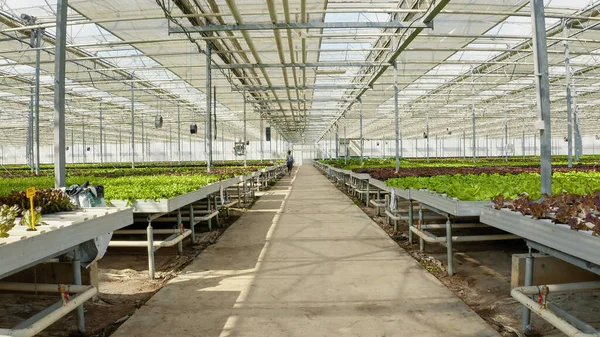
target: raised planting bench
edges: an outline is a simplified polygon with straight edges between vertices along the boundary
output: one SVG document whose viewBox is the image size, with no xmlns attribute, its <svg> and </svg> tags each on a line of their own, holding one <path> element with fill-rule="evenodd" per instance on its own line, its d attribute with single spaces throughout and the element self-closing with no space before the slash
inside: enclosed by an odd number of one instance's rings
<svg viewBox="0 0 600 337">
<path fill-rule="evenodd" d="M 484 206 L 492 204 L 488 201 L 462 201 L 456 198 L 452 198 L 427 190 L 421 190 L 411 189 L 410 194 L 411 198 L 419 202 L 420 207 L 419 214 L 419 220 L 416 225 L 413 223 L 409 225 L 409 240 L 412 244 L 413 234 L 419 236 L 420 249 L 424 250 L 424 243 L 435 243 L 444 245 L 447 249 L 447 269 L 449 275 L 454 275 L 452 246 L 453 242 L 473 242 L 507 240 L 519 239 L 519 236 L 512 234 L 503 234 L 456 236 L 452 235 L 453 229 L 478 228 L 486 228 L 479 221 L 481 210 Z M 442 216 L 447 221 L 440 223 L 428 223 L 426 218 L 423 215 L 423 207 Z M 438 236 L 432 233 L 431 230 L 445 230 L 445 236 Z"/>
<path fill-rule="evenodd" d="M 27 320 L 9 329 L 0 329 L 0 336 L 32 336 L 37 334 L 72 311 L 76 309 L 77 326 L 80 332 L 85 332 L 84 312 L 82 304 L 97 294 L 97 289 L 93 286 L 81 286 L 81 269 L 78 251 L 79 245 L 129 225 L 133 222 L 133 210 L 129 208 L 96 207 L 45 215 L 41 220 L 49 225 L 37 226 L 37 231 L 27 231 L 25 226 L 16 226 L 8 232 L 9 237 L 0 239 L 0 255 L 2 259 L 0 266 L 0 279 L 8 276 L 69 252 L 74 252 L 73 267 L 74 285 L 9 283 L 0 283 L 0 290 L 11 291 L 43 292 L 56 293 L 60 294 L 61 300 Z"/>
<path fill-rule="evenodd" d="M 552 223 L 550 219 L 538 219 L 506 209 L 497 210 L 485 206 L 481 211 L 481 222 L 519 236 L 526 240 L 530 252 L 526 258 L 525 273 L 525 283 L 523 287 L 514 288 L 510 295 L 523 305 L 522 328 L 524 332 L 531 330 L 530 314 L 532 310 L 541 317 L 569 336 L 596 337 L 600 336 L 600 332 L 596 329 L 553 304 L 549 301 L 548 297 L 556 292 L 590 290 L 600 290 L 600 282 L 596 281 L 541 286 L 533 285 L 534 259 L 531 249 L 535 250 L 562 260 L 588 271 L 600 275 L 600 237 L 594 237 L 590 231 L 577 231 L 570 229 L 568 225 Z"/>
<path fill-rule="evenodd" d="M 261 188 L 266 189 L 269 183 L 276 180 L 285 174 L 286 165 L 277 165 L 266 167 L 258 171 L 258 174 L 254 176 L 255 180 L 255 190 L 259 192 Z"/>
<path fill-rule="evenodd" d="M 109 247 L 146 247 L 148 252 L 149 275 L 153 280 L 155 276 L 154 252 L 158 249 L 177 245 L 178 253 L 183 253 L 183 240 L 190 235 L 195 244 L 195 226 L 202 221 L 208 221 L 210 227 L 210 220 L 218 215 L 218 210 L 213 211 L 210 199 L 217 195 L 226 195 L 229 188 L 237 188 L 244 178 L 240 176 L 216 182 L 202 187 L 195 191 L 167 199 L 155 200 L 136 200 L 132 205 L 135 216 L 145 220 L 149 224 L 145 230 L 129 229 L 123 232 L 119 231 L 115 232 L 116 235 L 145 235 L 147 239 L 143 241 L 133 240 L 113 240 L 109 243 Z M 201 214 L 197 218 L 194 203 L 207 199 L 210 211 L 206 214 Z M 174 222 L 173 228 L 169 229 L 156 232 L 153 227 L 153 222 Z M 154 234 L 171 234 L 168 238 L 155 242 Z M 113 205 L 120 206 L 128 205 L 126 201 L 120 200 L 110 200 Z M 188 221 L 188 228 L 184 227 L 182 210 L 189 212 L 185 220 Z M 175 214 L 172 218 L 168 217 Z"/>
</svg>

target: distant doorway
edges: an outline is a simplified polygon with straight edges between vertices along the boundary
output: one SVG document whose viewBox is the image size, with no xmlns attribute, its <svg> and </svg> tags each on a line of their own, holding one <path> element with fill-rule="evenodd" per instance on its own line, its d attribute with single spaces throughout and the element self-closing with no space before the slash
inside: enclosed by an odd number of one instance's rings
<svg viewBox="0 0 600 337">
<path fill-rule="evenodd" d="M 303 162 L 303 151 L 301 150 L 294 150 L 293 152 L 294 162 L 295 160 L 295 165 L 301 166 Z"/>
</svg>

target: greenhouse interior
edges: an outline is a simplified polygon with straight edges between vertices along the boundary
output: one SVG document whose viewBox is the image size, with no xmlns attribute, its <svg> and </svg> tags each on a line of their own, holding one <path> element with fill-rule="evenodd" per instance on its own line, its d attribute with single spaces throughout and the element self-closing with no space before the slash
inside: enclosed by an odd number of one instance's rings
<svg viewBox="0 0 600 337">
<path fill-rule="evenodd" d="M 600 0 L 0 0 L 0 337 L 319 336 L 600 337 L 600 39 Z"/>
</svg>

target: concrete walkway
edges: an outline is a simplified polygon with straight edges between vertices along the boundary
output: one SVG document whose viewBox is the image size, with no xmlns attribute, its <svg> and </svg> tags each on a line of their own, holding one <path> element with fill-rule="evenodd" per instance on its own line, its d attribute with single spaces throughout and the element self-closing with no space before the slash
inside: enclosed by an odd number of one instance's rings
<svg viewBox="0 0 600 337">
<path fill-rule="evenodd" d="M 227 336 L 274 337 L 296 336 L 300 337 L 365 336 L 383 337 L 402 336 L 486 337 L 499 335 L 395 243 L 365 214 L 313 167 L 304 165 L 291 177 L 286 177 L 257 201 L 254 207 L 234 224 L 215 245 L 208 248 L 176 278 L 172 280 L 115 333 L 115 337 L 143 337 L 192 336 L 223 337 Z"/>
</svg>

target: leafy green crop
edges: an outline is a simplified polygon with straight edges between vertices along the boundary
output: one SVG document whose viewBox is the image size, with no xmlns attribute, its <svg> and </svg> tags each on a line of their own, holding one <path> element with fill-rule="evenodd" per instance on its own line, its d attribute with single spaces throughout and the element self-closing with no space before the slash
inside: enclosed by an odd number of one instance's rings
<svg viewBox="0 0 600 337">
<path fill-rule="evenodd" d="M 534 200 L 540 198 L 540 175 L 535 173 L 525 173 L 514 175 L 485 174 L 475 175 L 444 175 L 429 177 L 416 177 L 396 178 L 387 180 L 387 185 L 405 189 L 425 189 L 466 201 L 490 200 L 500 194 L 505 198 L 514 199 L 525 191 Z M 600 172 L 558 172 L 553 174 L 552 194 L 559 194 L 564 191 L 571 193 L 585 195 L 600 191 Z"/>
<path fill-rule="evenodd" d="M 37 229 L 36 227 L 40 225 L 48 225 L 42 221 L 42 211 L 41 207 L 36 207 L 33 212 L 33 220 L 32 218 L 31 209 L 26 209 L 22 211 L 22 217 L 20 223 L 20 225 L 28 227 L 28 231 L 36 231 Z"/>
<path fill-rule="evenodd" d="M 229 174 L 219 175 L 205 174 L 203 175 L 166 175 L 144 176 L 131 176 L 108 178 L 104 177 L 84 176 L 68 177 L 67 181 L 67 185 L 71 185 L 76 184 L 81 185 L 87 181 L 93 185 L 104 185 L 105 197 L 106 201 L 115 200 L 126 200 L 130 202 L 137 200 L 156 200 L 170 198 L 197 190 L 211 183 L 233 177 Z M 39 177 L 9 178 L 3 178 L 0 187 L 0 196 L 5 196 L 10 194 L 14 191 L 22 191 L 29 187 L 34 186 L 40 189 L 48 189 L 53 187 L 54 183 L 54 177 L 41 176 Z"/>
<path fill-rule="evenodd" d="M 8 233 L 15 225 L 15 218 L 19 215 L 20 211 L 19 206 L 14 206 L 2 205 L 0 208 L 0 238 L 5 238 L 9 236 Z"/>
<path fill-rule="evenodd" d="M 433 158 L 428 161 L 422 158 L 401 158 L 400 165 L 401 168 L 447 167 L 469 167 L 492 166 L 532 166 L 539 165 L 540 161 L 540 157 L 535 156 L 525 157 L 509 157 L 507 162 L 504 157 L 477 158 L 477 163 L 473 163 L 471 159 L 455 158 L 441 158 L 437 159 Z M 350 170 L 361 168 L 376 168 L 395 167 L 395 158 L 365 158 L 361 167 L 360 160 L 356 158 L 348 158 L 350 159 L 321 160 L 320 162 L 339 168 Z M 578 161 L 573 163 L 590 164 L 596 164 L 600 163 L 600 156 L 595 155 L 581 156 L 579 163 Z M 554 165 L 567 165 L 567 156 L 553 156 L 552 161 Z"/>
</svg>

